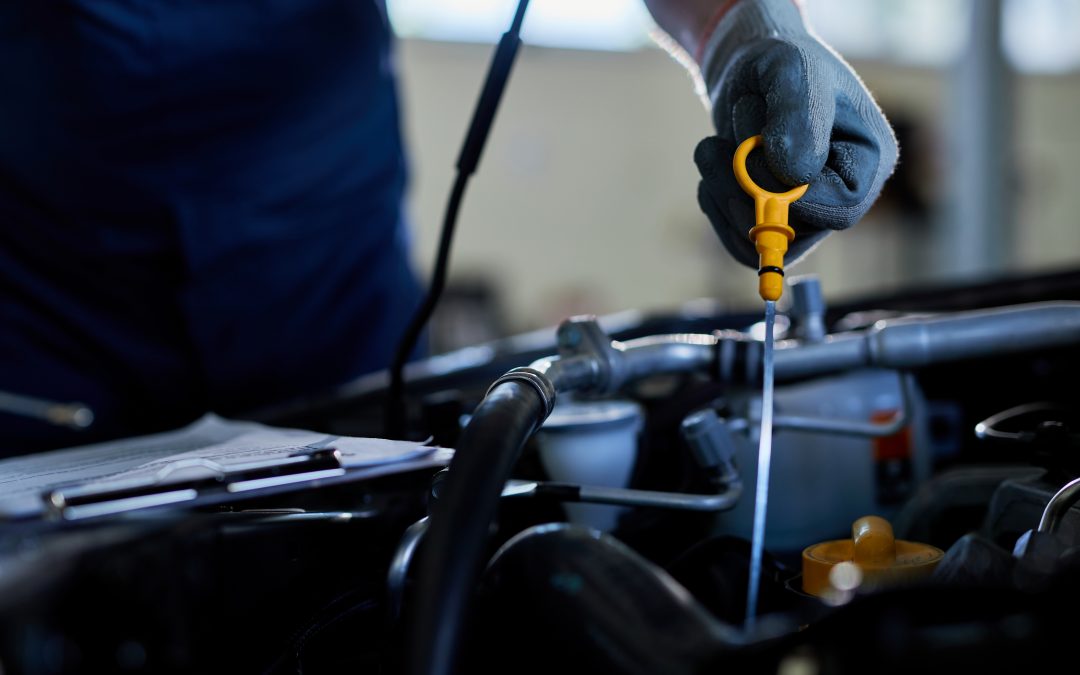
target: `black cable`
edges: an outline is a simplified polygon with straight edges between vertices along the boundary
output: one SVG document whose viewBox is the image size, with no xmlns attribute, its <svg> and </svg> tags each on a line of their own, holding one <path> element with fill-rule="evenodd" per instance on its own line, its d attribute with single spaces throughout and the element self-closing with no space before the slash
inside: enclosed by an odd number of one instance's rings
<svg viewBox="0 0 1080 675">
<path fill-rule="evenodd" d="M 397 439 L 405 437 L 404 377 L 403 372 L 404 366 L 415 347 L 420 335 L 433 312 L 445 287 L 446 273 L 450 250 L 458 212 L 469 176 L 458 172 L 451 191 L 442 228 L 435 266 L 430 286 L 424 301 L 415 313 L 398 345 L 391 371 L 391 381 L 388 394 L 384 430 L 387 438 Z"/>
<path fill-rule="evenodd" d="M 385 434 L 388 439 L 404 438 L 406 424 L 404 368 L 439 301 L 445 287 L 450 251 L 458 214 L 468 179 L 476 170 L 521 41 L 519 35 L 529 0 L 519 0 L 511 26 L 501 38 L 495 51 L 463 145 L 456 164 L 457 172 L 446 208 L 434 270 L 427 296 L 412 318 L 398 345 L 390 372 L 391 378 L 385 410 Z"/>
<path fill-rule="evenodd" d="M 521 29 L 528 4 L 528 0 L 524 0 L 519 2 L 510 28 L 508 32 L 515 35 L 515 36 L 520 34 Z"/>
</svg>

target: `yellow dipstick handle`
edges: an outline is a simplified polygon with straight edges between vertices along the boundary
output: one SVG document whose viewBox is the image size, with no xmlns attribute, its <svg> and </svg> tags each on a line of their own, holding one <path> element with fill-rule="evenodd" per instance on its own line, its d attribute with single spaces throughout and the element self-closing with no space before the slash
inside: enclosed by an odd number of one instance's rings
<svg viewBox="0 0 1080 675">
<path fill-rule="evenodd" d="M 763 189 L 752 180 L 746 168 L 746 161 L 750 152 L 764 144 L 764 139 L 760 134 L 744 140 L 738 147 L 733 158 L 733 167 L 738 185 L 755 200 L 756 225 L 750 230 L 749 235 L 759 255 L 759 294 L 765 301 L 777 301 L 782 294 L 784 269 L 784 255 L 795 235 L 794 230 L 788 225 L 788 208 L 791 203 L 802 197 L 808 188 L 808 183 L 783 193 L 774 193 Z"/>
</svg>

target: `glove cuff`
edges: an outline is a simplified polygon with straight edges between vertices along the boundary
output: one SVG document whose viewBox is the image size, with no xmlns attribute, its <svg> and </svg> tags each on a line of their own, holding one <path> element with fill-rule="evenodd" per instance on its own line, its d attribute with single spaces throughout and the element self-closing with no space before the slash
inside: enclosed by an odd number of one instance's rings
<svg viewBox="0 0 1080 675">
<path fill-rule="evenodd" d="M 734 60 L 734 55 L 742 45 L 759 38 L 805 38 L 809 31 L 797 0 L 736 0 L 721 7 L 716 14 L 717 20 L 711 34 L 703 37 L 699 60 L 704 83 L 711 102 L 715 103 L 725 70 Z"/>
</svg>

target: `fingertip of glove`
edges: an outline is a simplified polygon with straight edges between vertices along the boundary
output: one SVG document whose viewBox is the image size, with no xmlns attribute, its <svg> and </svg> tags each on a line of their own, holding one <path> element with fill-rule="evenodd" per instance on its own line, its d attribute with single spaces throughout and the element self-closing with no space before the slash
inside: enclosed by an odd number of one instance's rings
<svg viewBox="0 0 1080 675">
<path fill-rule="evenodd" d="M 707 137 L 699 141 L 695 147 L 693 154 L 694 161 L 700 168 L 700 166 L 709 162 L 712 151 L 711 147 L 712 141 L 712 137 Z"/>
<path fill-rule="evenodd" d="M 722 180 L 731 173 L 731 159 L 734 155 L 734 148 L 728 146 L 725 141 L 716 136 L 709 136 L 702 139 L 693 150 L 693 162 L 697 165 L 702 178 L 712 181 Z"/>
<path fill-rule="evenodd" d="M 693 158 L 703 177 L 711 179 L 715 179 L 726 162 L 722 161 L 723 153 L 722 141 L 717 136 L 710 136 L 701 140 L 695 148 Z"/>
</svg>

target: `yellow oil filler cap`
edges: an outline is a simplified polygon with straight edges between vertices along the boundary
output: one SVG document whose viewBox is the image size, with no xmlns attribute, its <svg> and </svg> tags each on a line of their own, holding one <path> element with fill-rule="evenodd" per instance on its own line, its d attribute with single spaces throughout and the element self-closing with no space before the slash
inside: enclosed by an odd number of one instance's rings
<svg viewBox="0 0 1080 675">
<path fill-rule="evenodd" d="M 802 586 L 804 592 L 820 598 L 857 589 L 867 590 L 917 581 L 928 577 L 944 556 L 943 551 L 931 545 L 895 539 L 890 522 L 878 516 L 865 516 L 853 522 L 851 539 L 828 541 L 809 546 L 802 552 Z"/>
</svg>

